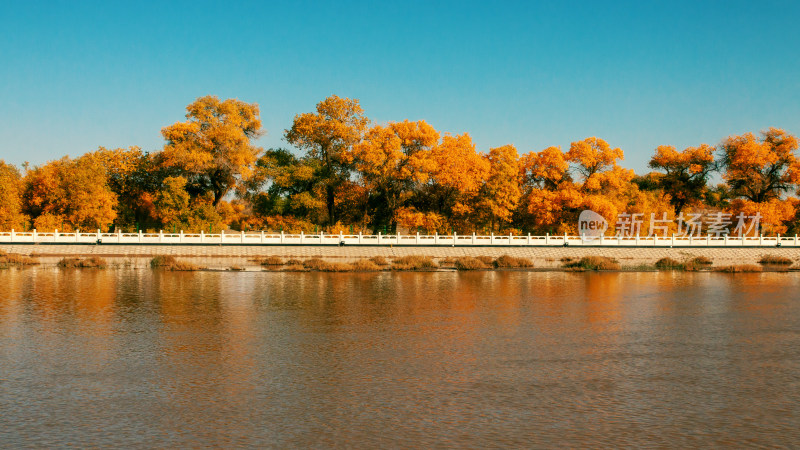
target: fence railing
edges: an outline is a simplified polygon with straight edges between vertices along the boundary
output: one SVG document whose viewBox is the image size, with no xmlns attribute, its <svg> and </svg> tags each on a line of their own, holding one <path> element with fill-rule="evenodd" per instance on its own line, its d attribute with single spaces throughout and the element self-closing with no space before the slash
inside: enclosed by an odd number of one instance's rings
<svg viewBox="0 0 800 450">
<path fill-rule="evenodd" d="M 608 236 L 598 237 L 555 235 L 536 236 L 528 235 L 465 235 L 379 234 L 375 235 L 353 234 L 302 233 L 297 234 L 278 232 L 224 232 L 216 234 L 198 233 L 144 233 L 123 233 L 81 232 L 63 233 L 58 231 L 48 232 L 18 232 L 0 232 L 0 243 L 40 244 L 170 244 L 239 245 L 323 245 L 328 246 L 357 245 L 407 246 L 524 246 L 661 247 L 800 247 L 797 236 L 751 236 L 747 237 L 713 236 L 638 236 L 626 237 Z"/>
</svg>

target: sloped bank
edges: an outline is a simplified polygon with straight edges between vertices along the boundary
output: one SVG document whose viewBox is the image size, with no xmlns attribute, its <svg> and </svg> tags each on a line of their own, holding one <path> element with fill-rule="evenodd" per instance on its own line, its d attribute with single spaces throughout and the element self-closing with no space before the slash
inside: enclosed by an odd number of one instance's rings
<svg viewBox="0 0 800 450">
<path fill-rule="evenodd" d="M 330 264 L 361 264 L 361 270 L 373 269 L 366 261 L 378 257 L 390 262 L 412 257 L 429 258 L 439 268 L 456 269 L 455 261 L 461 258 L 472 258 L 481 262 L 477 264 L 472 260 L 463 260 L 460 264 L 463 269 L 473 267 L 477 270 L 486 270 L 502 257 L 529 260 L 533 267 L 514 268 L 516 270 L 595 270 L 578 267 L 566 267 L 569 262 L 591 257 L 610 258 L 618 267 L 611 265 L 602 270 L 656 270 L 656 262 L 667 259 L 683 264 L 698 257 L 710 259 L 713 267 L 757 266 L 771 270 L 787 270 L 798 266 L 800 259 L 800 248 L 640 248 L 519 247 L 421 247 L 291 246 L 202 246 L 168 245 L 90 245 L 82 244 L 38 245 L 2 244 L 0 250 L 5 253 L 33 257 L 42 265 L 57 265 L 64 257 L 81 258 L 99 257 L 105 259 L 110 267 L 123 266 L 139 268 L 150 268 L 152 258 L 159 256 L 170 256 L 188 265 L 215 270 L 227 270 L 233 268 L 245 270 L 286 270 L 290 265 L 305 270 L 318 270 L 325 265 L 318 264 L 317 268 L 305 267 L 305 261 L 315 259 Z M 281 261 L 280 268 L 261 263 L 271 258 Z M 282 264 L 292 261 L 296 264 Z"/>
</svg>

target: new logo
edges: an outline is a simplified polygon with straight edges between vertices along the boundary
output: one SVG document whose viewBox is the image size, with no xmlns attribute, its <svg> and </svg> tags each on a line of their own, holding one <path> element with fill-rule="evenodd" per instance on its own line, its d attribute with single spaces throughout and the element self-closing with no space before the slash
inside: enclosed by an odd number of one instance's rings
<svg viewBox="0 0 800 450">
<path fill-rule="evenodd" d="M 583 210 L 579 216 L 579 235 L 586 240 L 593 239 L 598 239 L 605 233 L 609 226 L 607 221 L 599 214 L 590 210 Z"/>
</svg>

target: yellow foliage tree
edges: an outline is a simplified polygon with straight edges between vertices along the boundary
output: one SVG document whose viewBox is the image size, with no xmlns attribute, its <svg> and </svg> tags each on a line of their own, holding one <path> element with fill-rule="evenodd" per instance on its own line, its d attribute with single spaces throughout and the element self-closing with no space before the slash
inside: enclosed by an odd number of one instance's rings
<svg viewBox="0 0 800 450">
<path fill-rule="evenodd" d="M 520 163 L 517 150 L 512 144 L 492 149 L 485 157 L 489 164 L 489 175 L 480 190 L 477 208 L 484 221 L 488 221 L 493 231 L 496 225 L 507 223 L 511 221 L 513 213 L 519 204 L 521 196 L 520 177 Z"/>
<path fill-rule="evenodd" d="M 800 164 L 795 153 L 798 148 L 798 139 L 775 127 L 761 133 L 761 139 L 756 138 L 752 133 L 730 137 L 721 144 L 722 156 L 721 163 L 724 178 L 730 186 L 734 194 L 745 198 L 753 202 L 760 203 L 779 198 L 782 194 L 795 188 L 800 181 Z"/>
<path fill-rule="evenodd" d="M 336 192 L 338 187 L 349 179 L 353 162 L 352 147 L 360 141 L 369 121 L 364 115 L 358 100 L 343 98 L 334 95 L 317 104 L 316 112 L 300 114 L 295 117 L 291 128 L 285 132 L 286 141 L 299 148 L 307 151 L 308 157 L 319 161 L 315 175 L 324 187 L 324 195 L 327 212 L 327 222 L 332 225 L 338 221 L 336 206 Z"/>
<path fill-rule="evenodd" d="M 207 96 L 198 99 L 187 107 L 187 122 L 179 122 L 162 129 L 162 134 L 167 142 L 162 153 L 162 165 L 178 172 L 174 174 L 187 178 L 187 191 L 194 197 L 200 196 L 207 192 L 212 192 L 214 207 L 243 178 L 250 176 L 261 149 L 252 144 L 252 140 L 261 135 L 262 131 L 258 104 L 250 104 L 234 99 L 220 100 L 215 96 Z"/>
<path fill-rule="evenodd" d="M 714 168 L 714 148 L 705 144 L 695 147 L 689 147 L 679 152 L 672 146 L 658 146 L 656 152 L 649 162 L 649 167 L 662 170 L 666 173 L 657 179 L 656 183 L 669 197 L 676 216 L 678 216 L 686 205 L 696 204 L 702 200 L 707 189 L 707 182 L 709 174 Z"/>
<path fill-rule="evenodd" d="M 432 149 L 431 156 L 434 165 L 431 177 L 426 187 L 429 199 L 428 206 L 431 211 L 449 217 L 452 221 L 451 226 L 464 232 L 474 230 L 474 225 L 469 220 L 475 211 L 475 200 L 480 189 L 488 177 L 490 170 L 489 161 L 476 152 L 475 146 L 467 133 L 456 136 L 445 135 L 438 146 Z"/>
<path fill-rule="evenodd" d="M 362 142 L 353 147 L 355 167 L 368 194 L 368 213 L 371 217 L 371 224 L 374 232 L 383 226 L 389 226 L 397 223 L 396 211 L 404 206 L 419 185 L 426 182 L 435 166 L 431 156 L 431 149 L 438 143 L 439 133 L 424 121 L 415 122 L 405 121 L 392 123 L 386 126 L 376 125 L 367 132 Z"/>
<path fill-rule="evenodd" d="M 26 215 L 22 213 L 22 191 L 23 187 L 22 178 L 18 169 L 14 166 L 6 163 L 0 159 L 0 230 L 22 230 L 27 229 L 29 223 L 29 219 Z"/>
<path fill-rule="evenodd" d="M 23 204 L 26 212 L 35 218 L 34 227 L 46 226 L 45 230 L 59 222 L 62 229 L 97 229 L 106 230 L 116 217 L 117 197 L 108 186 L 105 169 L 100 160 L 90 154 L 74 160 L 66 157 L 35 168 L 27 173 L 24 180 Z"/>
</svg>

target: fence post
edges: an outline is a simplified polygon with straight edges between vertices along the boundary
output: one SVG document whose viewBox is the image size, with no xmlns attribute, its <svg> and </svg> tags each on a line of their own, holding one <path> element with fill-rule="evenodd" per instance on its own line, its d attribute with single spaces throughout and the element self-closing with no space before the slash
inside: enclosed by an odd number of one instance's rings
<svg viewBox="0 0 800 450">
<path fill-rule="evenodd" d="M 164 238 L 163 231 L 164 230 L 159 230 L 159 243 L 163 243 Z"/>
<path fill-rule="evenodd" d="M 183 243 L 184 239 L 184 232 L 181 228 L 179 235 L 179 243 Z"/>
<path fill-rule="evenodd" d="M 79 242 L 80 230 L 78 229 L 76 229 L 75 234 L 75 241 L 76 243 Z"/>
<path fill-rule="evenodd" d="M 117 231 L 117 243 L 121 243 L 121 239 L 122 235 L 121 229 L 118 228 Z"/>
<path fill-rule="evenodd" d="M 438 244 L 438 231 L 436 231 L 434 235 L 434 245 Z"/>
<path fill-rule="evenodd" d="M 727 247 L 728 245 L 728 236 L 726 233 L 724 236 L 724 246 Z"/>
<path fill-rule="evenodd" d="M 244 243 L 245 233 L 242 229 L 241 234 L 241 243 Z"/>
<path fill-rule="evenodd" d="M 204 230 L 201 230 L 200 233 L 200 242 L 203 243 L 204 241 Z"/>
<path fill-rule="evenodd" d="M 220 244 L 224 244 L 224 230 L 221 230 L 220 233 L 219 238 L 220 240 Z"/>
<path fill-rule="evenodd" d="M 530 245 L 531 243 L 531 236 L 530 231 L 527 236 L 527 245 Z"/>
<path fill-rule="evenodd" d="M 377 242 L 380 246 L 381 242 L 381 231 L 378 231 L 377 238 Z"/>
<path fill-rule="evenodd" d="M 100 229 L 97 229 L 97 242 L 101 242 L 102 238 L 102 234 Z"/>
<path fill-rule="evenodd" d="M 14 242 L 15 233 L 14 229 L 11 229 L 10 236 L 10 242 Z"/>
<path fill-rule="evenodd" d="M 494 245 L 494 235 L 493 230 L 490 234 L 490 245 Z"/>
<path fill-rule="evenodd" d="M 546 233 L 545 240 L 545 245 L 549 245 L 549 233 L 550 232 Z"/>
<path fill-rule="evenodd" d="M 53 238 L 53 242 L 57 242 L 58 235 L 58 231 L 56 228 L 54 231 Z"/>
<path fill-rule="evenodd" d="M 416 232 L 415 242 L 418 246 L 419 242 L 419 231 Z"/>
<path fill-rule="evenodd" d="M 285 231 L 281 230 L 280 235 L 280 243 L 283 244 L 284 242 L 284 232 Z"/>
<path fill-rule="evenodd" d="M 37 234 L 38 234 L 36 229 L 33 229 L 32 234 L 33 242 L 36 243 L 37 241 Z"/>
<path fill-rule="evenodd" d="M 300 235 L 300 243 L 302 244 L 304 241 L 304 231 L 301 230 Z"/>
<path fill-rule="evenodd" d="M 564 236 L 564 244 L 567 245 L 568 243 L 567 238 L 567 234 L 565 231 Z"/>
<path fill-rule="evenodd" d="M 763 233 L 760 233 L 759 238 L 759 246 L 762 246 L 763 244 Z"/>
<path fill-rule="evenodd" d="M 674 247 L 675 243 L 675 233 L 672 233 L 671 238 L 671 247 Z"/>
<path fill-rule="evenodd" d="M 358 236 L 358 243 L 361 244 L 362 242 L 362 231 L 359 231 Z M 418 236 L 418 233 L 417 234 Z"/>
<path fill-rule="evenodd" d="M 260 243 L 263 244 L 264 244 L 265 236 L 265 234 L 263 230 L 261 230 L 260 233 Z"/>
<path fill-rule="evenodd" d="M 453 232 L 453 239 L 452 246 L 455 247 L 457 240 L 457 233 L 455 232 Z"/>
<path fill-rule="evenodd" d="M 142 242 L 142 238 L 143 234 L 141 228 L 138 232 L 138 242 L 140 243 Z"/>
</svg>

